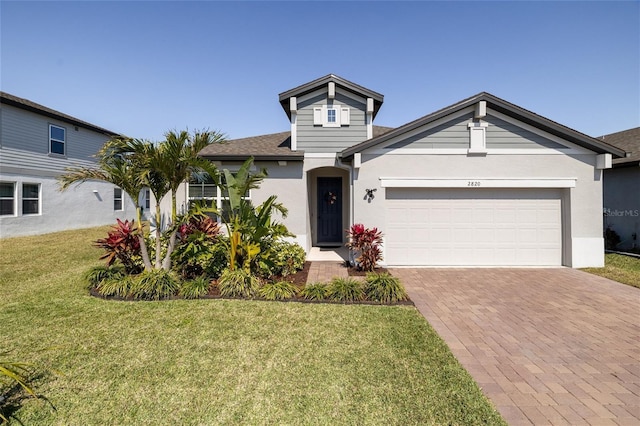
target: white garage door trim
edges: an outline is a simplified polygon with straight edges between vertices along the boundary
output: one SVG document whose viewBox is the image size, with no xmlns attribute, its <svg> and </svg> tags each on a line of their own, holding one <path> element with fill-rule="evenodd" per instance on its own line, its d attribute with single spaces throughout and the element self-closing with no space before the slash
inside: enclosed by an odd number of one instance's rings
<svg viewBox="0 0 640 426">
<path fill-rule="evenodd" d="M 425 266 L 558 266 L 562 264 L 562 209 L 561 205 L 562 189 L 456 189 L 386 188 L 386 201 L 385 261 L 388 265 Z"/>
<path fill-rule="evenodd" d="M 576 185 L 577 178 L 517 178 L 513 179 L 489 178 L 424 178 L 420 177 L 410 178 L 386 177 L 380 177 L 381 187 L 388 188 L 494 188 L 574 188 Z"/>
</svg>

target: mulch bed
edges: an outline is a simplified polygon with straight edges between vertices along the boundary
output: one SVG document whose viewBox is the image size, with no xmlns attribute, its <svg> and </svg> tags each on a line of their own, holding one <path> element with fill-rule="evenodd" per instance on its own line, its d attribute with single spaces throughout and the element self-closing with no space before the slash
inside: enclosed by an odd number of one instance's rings
<svg viewBox="0 0 640 426">
<path fill-rule="evenodd" d="M 349 276 L 360 277 L 365 277 L 368 272 L 362 270 L 358 270 L 358 269 L 351 266 L 349 266 L 348 268 L 347 266 Z M 381 267 L 376 267 L 374 270 L 375 273 L 390 273 L 388 269 Z"/>
</svg>

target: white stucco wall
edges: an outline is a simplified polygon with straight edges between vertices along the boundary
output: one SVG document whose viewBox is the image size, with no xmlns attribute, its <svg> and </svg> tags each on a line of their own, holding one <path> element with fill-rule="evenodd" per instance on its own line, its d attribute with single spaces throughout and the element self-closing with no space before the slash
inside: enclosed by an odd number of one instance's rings
<svg viewBox="0 0 640 426">
<path fill-rule="evenodd" d="M 425 177 L 443 179 L 482 179 L 495 178 L 506 179 L 529 178 L 576 178 L 576 187 L 564 189 L 563 207 L 565 218 L 563 225 L 563 247 L 564 255 L 563 264 L 574 267 L 602 266 L 604 261 L 604 244 L 602 236 L 602 186 L 601 171 L 595 169 L 595 154 L 513 155 L 496 155 L 478 156 L 456 155 L 396 155 L 389 153 L 383 155 L 362 154 L 362 167 L 355 172 L 353 210 L 354 222 L 364 223 L 368 227 L 376 227 L 384 233 L 387 219 L 386 215 L 385 188 L 381 187 L 380 177 Z M 363 199 L 366 188 L 377 188 L 374 199 L 369 202 Z"/>
<path fill-rule="evenodd" d="M 17 189 L 15 216 L 0 216 L 0 238 L 39 234 L 111 224 L 115 224 L 117 218 L 124 219 L 134 219 L 136 215 L 135 207 L 129 197 L 123 191 L 123 211 L 114 211 L 114 185 L 96 181 L 87 182 L 78 186 L 74 185 L 64 192 L 60 192 L 58 182 L 52 177 L 34 176 L 0 173 L 0 182 L 15 182 Z M 20 195 L 22 183 L 40 184 L 40 213 L 36 215 L 23 215 Z"/>
</svg>

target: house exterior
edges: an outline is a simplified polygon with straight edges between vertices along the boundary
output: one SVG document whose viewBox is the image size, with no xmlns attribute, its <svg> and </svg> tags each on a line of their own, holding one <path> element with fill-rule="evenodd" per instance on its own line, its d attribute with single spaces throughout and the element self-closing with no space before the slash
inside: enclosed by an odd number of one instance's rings
<svg viewBox="0 0 640 426">
<path fill-rule="evenodd" d="M 608 227 L 617 233 L 621 241 L 613 247 L 614 250 L 640 249 L 640 127 L 631 129 L 599 137 L 598 139 L 624 150 L 629 154 L 625 158 L 613 159 L 613 167 L 604 171 L 604 223 L 605 229 Z"/>
<path fill-rule="evenodd" d="M 127 195 L 119 188 L 104 182 L 91 181 L 78 186 L 73 186 L 64 192 L 60 192 L 56 177 L 64 172 L 67 167 L 90 166 L 95 163 L 92 157 L 106 141 L 117 134 L 113 132 L 11 94 L 0 92 L 0 237 L 31 235 L 115 223 L 116 218 L 135 218 L 135 206 Z"/>
<path fill-rule="evenodd" d="M 604 261 L 602 201 L 602 171 L 611 166 L 612 157 L 624 157 L 625 151 L 576 131 L 487 93 L 480 93 L 394 129 L 375 126 L 374 121 L 384 101 L 383 95 L 332 74 L 280 93 L 279 101 L 289 122 L 290 131 L 235 140 L 205 148 L 200 155 L 214 162 L 221 168 L 235 169 L 249 156 L 254 156 L 256 168 L 266 168 L 269 174 L 260 188 L 247 195 L 256 205 L 274 193 L 290 211 L 285 223 L 299 244 L 309 252 L 312 247 L 339 246 L 345 243 L 345 230 L 357 222 L 381 230 L 384 236 L 383 263 L 392 266 L 602 266 Z M 201 183 L 185 186 L 180 195 L 183 202 L 204 199 L 224 208 L 224 195 L 213 185 Z"/>
</svg>

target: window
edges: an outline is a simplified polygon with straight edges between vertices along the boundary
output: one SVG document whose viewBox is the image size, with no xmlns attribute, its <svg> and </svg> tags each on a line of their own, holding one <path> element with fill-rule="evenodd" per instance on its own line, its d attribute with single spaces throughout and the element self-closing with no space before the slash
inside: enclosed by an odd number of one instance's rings
<svg viewBox="0 0 640 426">
<path fill-rule="evenodd" d="M 336 123 L 336 109 L 334 108 L 327 108 L 327 123 Z"/>
<path fill-rule="evenodd" d="M 50 152 L 54 154 L 65 155 L 66 128 L 53 125 L 49 125 Z"/>
<path fill-rule="evenodd" d="M 35 215 L 40 213 L 40 184 L 23 183 L 22 188 L 22 215 Z"/>
<path fill-rule="evenodd" d="M 15 184 L 12 182 L 0 182 L 0 215 L 3 216 L 15 215 Z"/>
<path fill-rule="evenodd" d="M 213 213 L 208 214 L 214 219 L 218 221 L 223 221 L 228 218 L 229 206 L 229 201 L 228 192 L 219 188 L 214 184 L 212 179 L 210 178 L 203 182 L 191 181 L 189 184 L 189 198 L 190 202 L 199 202 L 206 208 L 210 208 L 215 207 L 217 210 L 222 212 L 222 217 L 215 216 Z M 243 199 L 250 200 L 250 191 L 245 194 Z M 224 185 L 224 176 L 221 176 Z"/>
<path fill-rule="evenodd" d="M 314 107 L 313 114 L 314 125 L 325 127 L 338 127 L 350 125 L 350 107 L 341 107 L 338 105 L 325 105 L 320 107 Z"/>
<path fill-rule="evenodd" d="M 123 203 L 122 190 L 123 189 L 115 187 L 117 188 L 114 188 L 114 211 L 122 211 L 123 209 Z"/>
<path fill-rule="evenodd" d="M 150 189 L 146 189 L 144 193 L 145 200 L 144 207 L 145 209 L 149 210 L 150 208 L 150 202 L 151 194 Z"/>
</svg>

